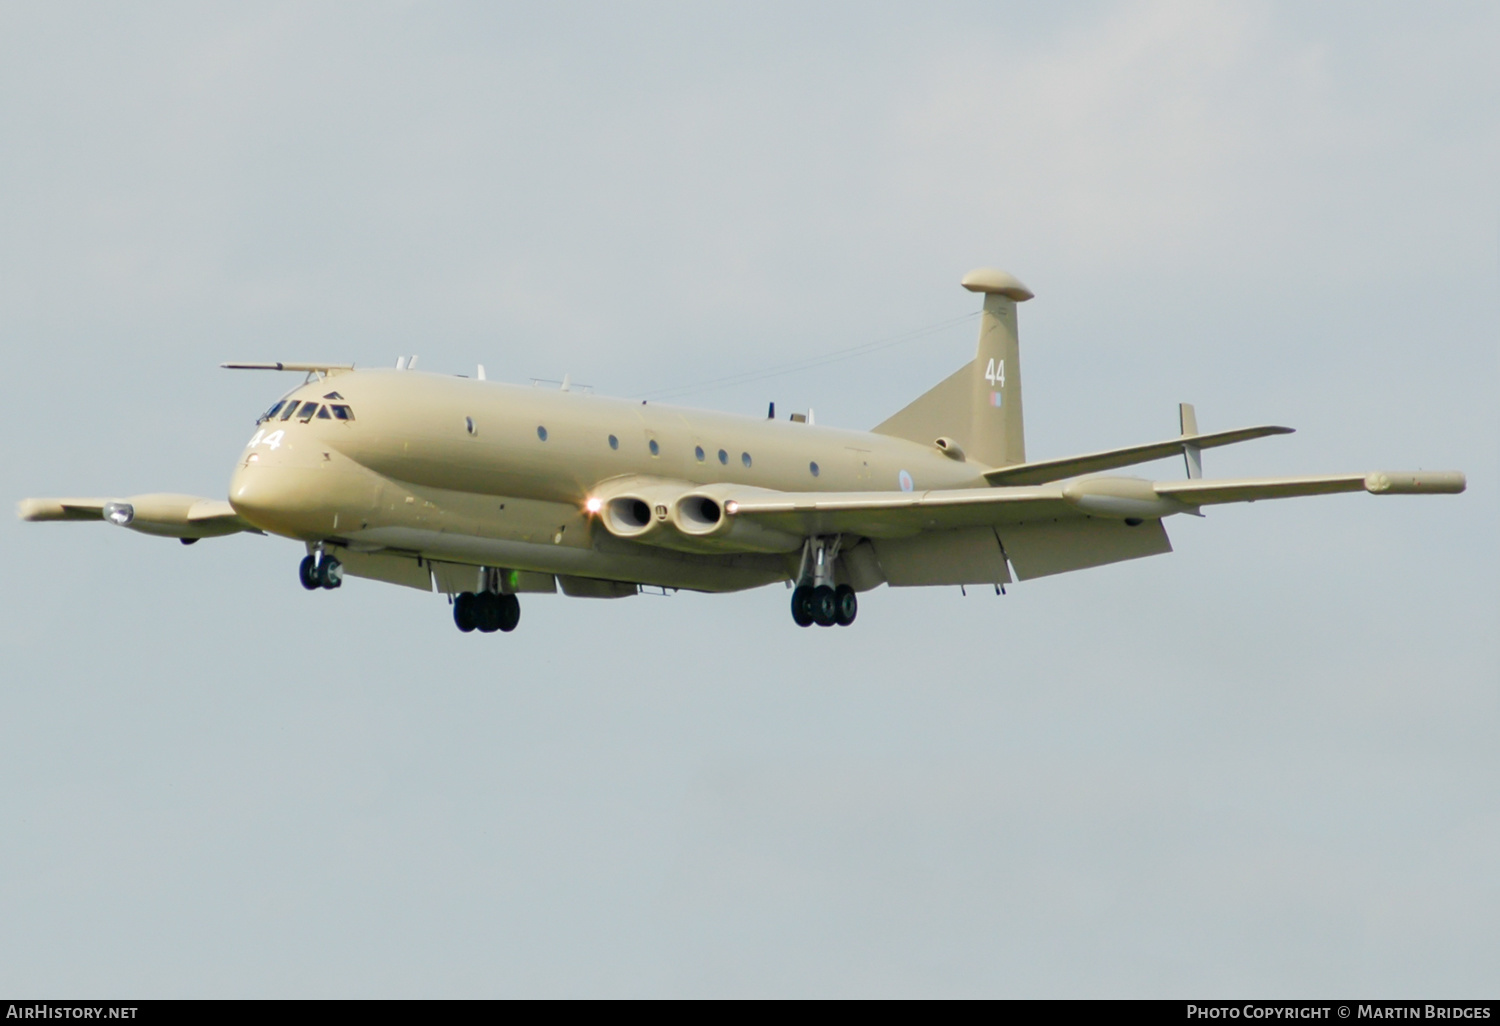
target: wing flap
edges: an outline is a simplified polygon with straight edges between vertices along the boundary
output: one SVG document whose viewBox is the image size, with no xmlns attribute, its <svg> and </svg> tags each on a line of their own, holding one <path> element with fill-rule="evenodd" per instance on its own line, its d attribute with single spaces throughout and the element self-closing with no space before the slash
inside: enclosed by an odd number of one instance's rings
<svg viewBox="0 0 1500 1026">
<path fill-rule="evenodd" d="M 1024 580 L 1172 552 L 1172 546 L 1160 519 L 1146 520 L 1135 525 L 1119 520 L 1089 518 L 1026 523 L 996 529 L 1016 576 Z"/>
<path fill-rule="evenodd" d="M 984 476 L 991 485 L 1024 485 L 1044 483 L 1184 454 L 1185 447 L 1199 450 L 1217 447 L 1274 435 L 1294 433 L 1292 428 L 1268 425 L 1202 434 L 1183 435 L 1170 440 L 1050 460 L 1025 463 L 986 472 Z"/>
</svg>

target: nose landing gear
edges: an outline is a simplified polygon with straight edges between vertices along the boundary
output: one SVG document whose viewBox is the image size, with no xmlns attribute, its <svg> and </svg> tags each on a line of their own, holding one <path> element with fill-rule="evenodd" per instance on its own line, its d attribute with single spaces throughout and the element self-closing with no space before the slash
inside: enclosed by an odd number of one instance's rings
<svg viewBox="0 0 1500 1026">
<path fill-rule="evenodd" d="M 838 551 L 840 538 L 832 539 L 810 538 L 805 546 L 799 582 L 792 595 L 791 610 L 794 621 L 799 627 L 807 627 L 815 623 L 820 626 L 847 626 L 853 623 L 857 615 L 858 601 L 854 589 L 848 584 L 833 585 L 833 567 Z"/>
<path fill-rule="evenodd" d="M 299 578 L 302 585 L 306 590 L 335 589 L 341 586 L 343 577 L 342 565 L 339 560 L 327 554 L 320 549 L 316 555 L 308 555 L 301 562 L 299 569 Z"/>
</svg>

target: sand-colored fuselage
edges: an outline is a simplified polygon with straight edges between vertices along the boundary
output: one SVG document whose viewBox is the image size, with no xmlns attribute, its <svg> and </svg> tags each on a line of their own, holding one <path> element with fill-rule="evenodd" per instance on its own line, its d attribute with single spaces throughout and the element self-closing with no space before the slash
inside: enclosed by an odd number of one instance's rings
<svg viewBox="0 0 1500 1026">
<path fill-rule="evenodd" d="M 344 372 L 306 383 L 287 398 L 301 404 L 298 415 L 261 422 L 238 462 L 228 496 L 239 515 L 265 531 L 309 542 L 344 544 L 354 550 L 394 550 L 434 560 L 709 591 L 729 591 L 782 581 L 795 576 L 800 553 L 689 553 L 613 537 L 589 508 L 589 499 L 628 479 L 649 479 L 667 487 L 723 484 L 791 491 L 867 491 L 984 487 L 983 466 L 954 460 L 932 446 L 875 434 L 599 397 L 589 394 L 406 371 L 377 369 Z M 313 403 L 346 405 L 352 420 L 299 413 Z"/>
</svg>

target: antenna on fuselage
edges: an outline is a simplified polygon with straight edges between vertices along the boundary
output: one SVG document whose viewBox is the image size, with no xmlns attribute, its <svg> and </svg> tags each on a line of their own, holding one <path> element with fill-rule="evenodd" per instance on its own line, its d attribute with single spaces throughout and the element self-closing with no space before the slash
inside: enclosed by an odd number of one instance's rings
<svg viewBox="0 0 1500 1026">
<path fill-rule="evenodd" d="M 769 403 L 767 419 L 774 420 L 775 418 L 775 404 L 773 400 Z"/>
<path fill-rule="evenodd" d="M 416 354 L 409 357 L 407 362 L 406 369 L 410 371 L 415 369 L 417 363 L 418 357 Z"/>
<path fill-rule="evenodd" d="M 483 364 L 477 364 L 477 379 L 482 381 L 487 380 L 485 368 Z"/>
<path fill-rule="evenodd" d="M 406 356 L 399 356 L 396 361 L 395 367 L 398 371 L 406 369 Z"/>
</svg>

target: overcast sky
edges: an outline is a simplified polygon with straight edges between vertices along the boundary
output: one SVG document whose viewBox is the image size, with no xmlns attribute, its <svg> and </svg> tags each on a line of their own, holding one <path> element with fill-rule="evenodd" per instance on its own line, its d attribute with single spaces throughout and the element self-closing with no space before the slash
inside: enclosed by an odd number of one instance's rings
<svg viewBox="0 0 1500 1026">
<path fill-rule="evenodd" d="M 797 630 L 783 590 L 601 601 L 531 596 L 514 635 L 460 636 L 441 597 L 356 579 L 332 594 L 298 588 L 294 542 L 245 535 L 187 547 L 98 525 L 0 523 L 0 993 L 69 996 L 961 995 L 1017 996 L 1494 996 L 1500 977 L 1500 643 L 1497 376 L 1500 364 L 1500 9 L 1491 3 L 663 4 L 96 4 L 0 0 L 0 479 L 7 497 L 183 491 L 219 498 L 257 413 L 294 381 L 215 369 L 222 360 L 421 360 L 422 370 L 575 380 L 621 396 L 691 385 L 956 321 L 952 326 L 815 370 L 682 396 L 683 404 L 762 415 L 767 401 L 852 429 L 874 425 L 972 356 L 978 302 L 957 283 L 972 266 L 1004 266 L 1038 294 L 1020 313 L 1030 456 L 1041 459 L 1175 434 L 1177 401 L 1195 401 L 1203 430 L 1286 423 L 1299 433 L 1205 454 L 1207 476 L 1456 467 L 1470 474 L 1463 497 L 1340 496 L 1232 507 L 1169 522 L 1175 554 L 1022 584 L 1003 597 L 952 588 L 870 592 L 853 629 Z"/>
</svg>

